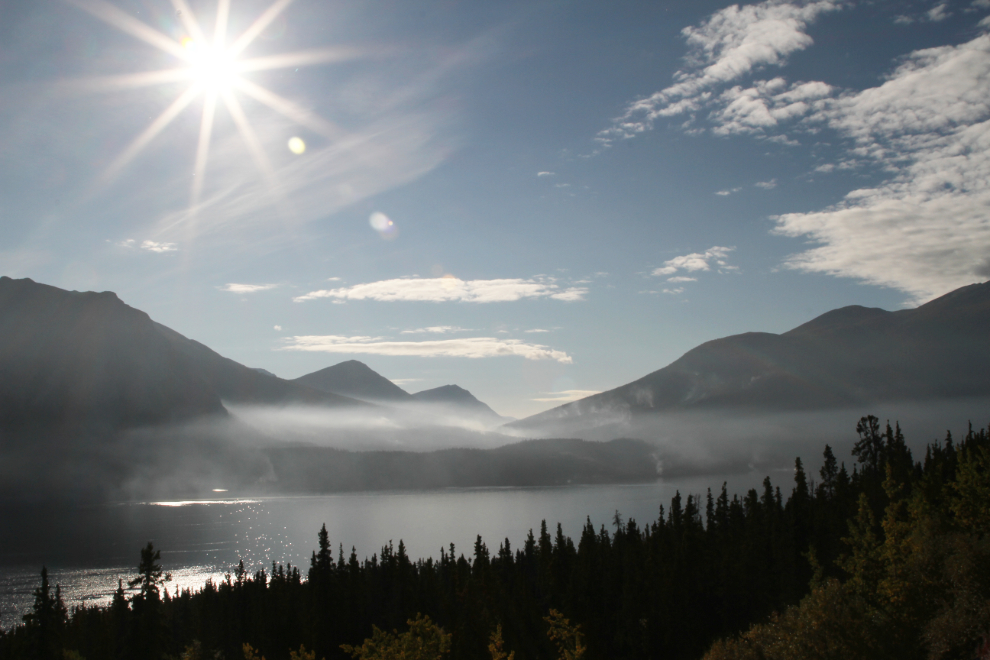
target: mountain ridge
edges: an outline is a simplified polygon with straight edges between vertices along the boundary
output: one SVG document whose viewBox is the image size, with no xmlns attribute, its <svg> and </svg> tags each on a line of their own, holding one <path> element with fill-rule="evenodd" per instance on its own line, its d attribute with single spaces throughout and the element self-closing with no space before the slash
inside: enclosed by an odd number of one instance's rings
<svg viewBox="0 0 990 660">
<path fill-rule="evenodd" d="M 990 394 L 990 380 L 985 375 L 990 369 L 990 282 L 962 287 L 917 308 L 893 311 L 854 306 L 831 310 L 784 333 L 749 332 L 708 341 L 692 349 L 667 366 L 621 386 L 508 424 L 509 429 L 534 430 L 560 421 L 593 423 L 596 416 L 619 413 L 636 415 L 672 411 L 736 409 L 769 411 L 826 409 L 891 401 L 928 400 Z"/>
</svg>

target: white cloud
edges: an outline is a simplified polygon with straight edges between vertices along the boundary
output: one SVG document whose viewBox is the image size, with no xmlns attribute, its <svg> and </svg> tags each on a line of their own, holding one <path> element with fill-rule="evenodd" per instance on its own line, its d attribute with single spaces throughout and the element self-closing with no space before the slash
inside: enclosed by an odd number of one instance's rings
<svg viewBox="0 0 990 660">
<path fill-rule="evenodd" d="M 240 294 L 246 294 L 269 290 L 276 288 L 278 284 L 265 284 L 257 285 L 247 284 L 229 283 L 218 288 L 223 291 Z"/>
<path fill-rule="evenodd" d="M 678 283 L 693 282 L 698 280 L 694 277 L 683 276 L 672 277 L 667 279 L 668 282 L 673 283 Z"/>
<path fill-rule="evenodd" d="M 598 135 L 599 142 L 608 147 L 615 139 L 627 139 L 652 128 L 656 119 L 700 112 L 711 100 L 714 89 L 764 67 L 784 65 L 790 54 L 808 48 L 813 42 L 804 29 L 821 14 L 841 8 L 843 4 L 836 0 L 821 0 L 794 4 L 770 0 L 745 6 L 732 5 L 713 14 L 700 25 L 682 30 L 689 47 L 685 68 L 675 73 L 673 85 L 629 105 L 626 112 Z M 742 100 L 734 112 L 750 113 Z"/>
<path fill-rule="evenodd" d="M 926 14 L 928 20 L 935 22 L 939 22 L 951 16 L 951 13 L 947 11 L 948 4 L 947 2 L 943 2 L 930 9 Z"/>
<path fill-rule="evenodd" d="M 506 356 L 516 356 L 531 360 L 552 360 L 566 364 L 572 363 L 572 358 L 562 351 L 558 351 L 545 346 L 525 343 L 520 340 L 483 337 L 415 342 L 386 340 L 381 337 L 349 337 L 328 335 L 330 336 L 297 336 L 287 339 L 287 344 L 278 350 L 357 354 L 368 354 L 396 356 L 482 358 Z"/>
<path fill-rule="evenodd" d="M 555 172 L 546 171 L 542 171 L 537 173 L 538 178 L 539 177 L 544 177 L 555 176 Z"/>
<path fill-rule="evenodd" d="M 882 85 L 839 97 L 815 116 L 853 141 L 852 153 L 891 172 L 890 178 L 876 187 L 851 191 L 841 203 L 817 212 L 784 214 L 775 218 L 779 234 L 812 239 L 820 245 L 791 257 L 786 264 L 795 269 L 849 277 L 906 291 L 918 302 L 990 276 L 990 102 L 986 92 L 990 71 L 990 36 L 984 34 L 963 45 L 927 49 L 910 54 Z"/>
<path fill-rule="evenodd" d="M 734 247 L 714 246 L 702 253 L 693 253 L 681 256 L 665 261 L 663 266 L 653 270 L 652 275 L 658 276 L 672 275 L 680 270 L 691 272 L 704 271 L 710 271 L 713 266 L 719 271 L 730 270 L 735 270 L 735 267 L 727 265 L 727 254 L 734 250 Z M 669 280 L 673 281 L 687 281 L 685 280 Z"/>
<path fill-rule="evenodd" d="M 273 330 L 280 331 L 282 330 L 282 326 L 278 325 L 275 325 Z"/>
<path fill-rule="evenodd" d="M 176 251 L 178 249 L 175 243 L 157 242 L 149 240 L 146 240 L 141 243 L 140 247 L 142 249 L 157 253 L 164 253 Z"/>
<path fill-rule="evenodd" d="M 971 4 L 972 7 L 985 10 L 990 8 L 990 0 L 974 0 Z"/>
<path fill-rule="evenodd" d="M 469 331 L 468 329 L 452 326 L 432 326 L 423 328 L 406 330 L 402 330 L 399 334 L 445 334 L 455 332 L 460 332 Z"/>
<path fill-rule="evenodd" d="M 390 379 L 393 384 L 400 386 L 422 381 L 422 378 L 399 378 L 395 379 Z"/>
<path fill-rule="evenodd" d="M 662 290 L 662 293 L 672 295 L 681 295 L 684 291 L 684 287 L 677 287 L 675 288 L 666 288 Z"/>
<path fill-rule="evenodd" d="M 372 300 L 389 302 L 402 301 L 444 302 L 449 301 L 484 303 L 516 301 L 525 298 L 550 298 L 566 301 L 582 300 L 589 290 L 582 287 L 572 287 L 563 289 L 551 279 L 519 279 L 463 280 L 450 276 L 438 278 L 421 278 L 395 279 L 362 284 L 337 289 L 314 291 L 295 298 L 296 303 L 322 298 L 332 298 L 340 300 Z"/>
<path fill-rule="evenodd" d="M 740 191 L 742 187 L 736 187 L 734 188 L 717 191 L 715 194 L 719 196 L 727 196 Z"/>
<path fill-rule="evenodd" d="M 600 393 L 600 391 L 586 390 L 564 390 L 559 392 L 545 393 L 550 396 L 535 398 L 532 401 L 554 403 L 567 403 L 588 397 Z"/>
<path fill-rule="evenodd" d="M 815 173 L 875 167 L 888 178 L 874 187 L 850 191 L 840 203 L 817 211 L 774 216 L 777 233 L 810 241 L 813 246 L 789 258 L 785 265 L 800 270 L 860 279 L 865 282 L 900 289 L 919 303 L 952 289 L 990 277 L 990 113 L 990 98 L 986 91 L 990 73 L 990 35 L 984 33 L 964 44 L 919 50 L 904 57 L 881 85 L 863 90 L 840 90 L 818 81 L 791 83 L 781 77 L 744 83 L 741 79 L 763 67 L 784 65 L 787 55 L 812 45 L 803 29 L 823 12 L 839 9 L 839 3 L 817 2 L 798 4 L 764 2 L 740 8 L 735 6 L 717 12 L 699 26 L 685 31 L 691 51 L 674 85 L 630 106 L 627 113 L 599 137 L 605 142 L 651 129 L 660 117 L 688 116 L 681 129 L 693 133 L 708 130 L 717 135 L 746 134 L 794 145 L 793 131 L 809 133 L 828 129 L 836 132 L 840 152 L 833 162 L 818 164 Z M 664 276 L 706 261 L 688 255 L 653 271 Z M 946 3 L 938 3 L 918 20 L 938 21 L 948 16 Z M 990 16 L 976 26 L 990 29 Z M 981 0 L 977 7 L 990 8 L 990 0 Z M 705 129 L 693 126 L 702 120 L 708 121 Z"/>
<path fill-rule="evenodd" d="M 136 243 L 135 239 L 127 239 L 114 243 L 115 246 L 125 248 L 131 248 L 136 247 Z"/>
<path fill-rule="evenodd" d="M 755 183 L 755 187 L 767 190 L 775 188 L 777 184 L 776 177 L 767 181 L 763 181 Z"/>
<path fill-rule="evenodd" d="M 551 331 L 550 330 L 539 328 L 533 328 L 535 329 L 530 329 L 523 331 L 526 333 L 548 333 Z"/>
</svg>

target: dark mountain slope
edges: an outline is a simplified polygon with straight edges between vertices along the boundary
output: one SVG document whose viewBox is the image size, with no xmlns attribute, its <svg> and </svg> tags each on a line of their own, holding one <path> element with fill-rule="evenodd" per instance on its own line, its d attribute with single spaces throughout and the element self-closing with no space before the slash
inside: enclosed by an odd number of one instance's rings
<svg viewBox="0 0 990 660">
<path fill-rule="evenodd" d="M 551 410 L 511 424 L 518 428 L 536 428 L 564 420 L 576 422 L 614 413 L 637 414 L 663 411 L 746 410 L 752 411 L 813 410 L 896 401 L 919 401 L 990 395 L 990 282 L 961 288 L 915 309 L 891 312 L 854 306 L 831 311 L 784 334 L 746 333 L 704 343 L 666 367 L 626 385 Z"/>
<path fill-rule="evenodd" d="M 264 375 L 226 358 L 150 319 L 147 314 L 123 303 L 112 292 L 70 292 L 24 279 L 0 278 L 0 283 L 0 426 L 43 425 L 83 422 L 111 428 L 178 421 L 202 415 L 226 414 L 221 400 L 243 403 L 277 403 L 300 402 L 339 405 L 358 403 Z"/>
<path fill-rule="evenodd" d="M 290 382 L 327 392 L 368 401 L 397 402 L 413 401 L 412 395 L 357 360 L 349 360 L 297 378 Z"/>
</svg>

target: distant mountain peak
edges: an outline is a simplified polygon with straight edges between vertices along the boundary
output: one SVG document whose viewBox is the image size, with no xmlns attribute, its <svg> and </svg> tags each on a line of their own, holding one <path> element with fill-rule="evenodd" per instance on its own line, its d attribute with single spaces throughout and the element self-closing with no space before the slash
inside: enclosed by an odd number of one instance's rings
<svg viewBox="0 0 990 660">
<path fill-rule="evenodd" d="M 396 402 L 412 400 L 412 396 L 407 392 L 373 370 L 365 364 L 357 360 L 348 360 L 297 378 L 292 381 L 318 390 L 369 401 Z"/>
<path fill-rule="evenodd" d="M 487 405 L 472 395 L 469 391 L 454 384 L 450 384 L 412 394 L 413 399 L 420 402 L 453 406 L 479 414 L 501 418 L 498 414 Z"/>
</svg>

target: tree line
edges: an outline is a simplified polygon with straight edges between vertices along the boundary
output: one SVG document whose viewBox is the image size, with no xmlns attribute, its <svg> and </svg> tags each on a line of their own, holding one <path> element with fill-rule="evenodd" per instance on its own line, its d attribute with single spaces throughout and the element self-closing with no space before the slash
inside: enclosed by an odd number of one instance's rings
<svg viewBox="0 0 990 660">
<path fill-rule="evenodd" d="M 969 658 L 988 651 L 990 624 L 990 433 L 971 429 L 957 445 L 951 436 L 928 445 L 924 459 L 915 461 L 900 430 L 870 416 L 859 420 L 851 473 L 827 444 L 817 480 L 808 476 L 799 457 L 785 493 L 767 477 L 760 488 L 730 497 L 725 485 L 702 496 L 677 494 L 645 525 L 616 513 L 608 528 L 587 522 L 576 540 L 543 524 L 515 549 L 507 539 L 491 550 L 479 535 L 467 557 L 451 544 L 438 558 L 411 560 L 401 539 L 364 560 L 333 545 L 324 525 L 307 569 L 281 564 L 249 574 L 241 564 L 221 583 L 207 582 L 201 590 L 169 593 L 157 551 L 150 544 L 142 550 L 134 597 L 127 598 L 121 582 L 110 605 L 67 609 L 43 570 L 33 609 L 19 626 L 0 635 L 0 658 L 94 659 L 220 658 L 253 660 L 416 657 L 460 658 L 706 658 L 710 660 L 781 658 Z"/>
</svg>

